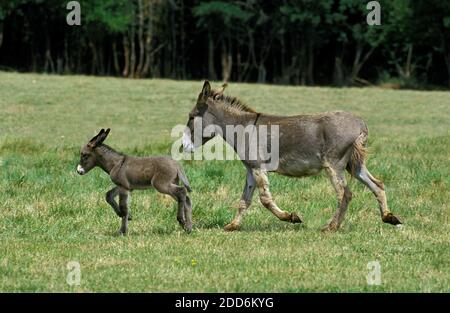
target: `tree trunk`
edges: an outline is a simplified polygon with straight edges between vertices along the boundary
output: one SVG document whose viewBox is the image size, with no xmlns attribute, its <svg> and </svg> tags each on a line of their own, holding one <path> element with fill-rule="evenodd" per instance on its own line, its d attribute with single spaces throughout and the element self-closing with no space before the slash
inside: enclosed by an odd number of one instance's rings
<svg viewBox="0 0 450 313">
<path fill-rule="evenodd" d="M 128 77 L 130 78 L 134 78 L 135 77 L 136 63 L 136 59 L 135 40 L 135 26 L 133 22 L 132 24 L 130 36 L 130 68 Z"/>
<path fill-rule="evenodd" d="M 447 52 L 445 56 L 446 65 L 447 65 L 448 82 L 448 86 L 450 89 L 450 52 Z"/>
<path fill-rule="evenodd" d="M 112 49 L 113 59 L 114 71 L 115 75 L 120 75 L 120 68 L 118 54 L 116 41 L 114 40 L 112 43 Z"/>
<path fill-rule="evenodd" d="M 95 75 L 97 71 L 98 67 L 98 56 L 95 44 L 92 40 L 89 40 L 89 46 L 91 50 L 92 55 L 91 72 L 92 75 Z"/>
<path fill-rule="evenodd" d="M 62 74 L 63 72 L 63 58 L 60 56 L 58 56 L 56 60 L 56 73 L 58 74 Z"/>
<path fill-rule="evenodd" d="M 371 47 L 367 53 L 366 53 L 362 59 L 361 58 L 363 52 L 363 48 L 362 44 L 358 43 L 356 49 L 355 57 L 354 59 L 351 73 L 347 80 L 350 85 L 354 82 L 355 78 L 357 78 L 362 67 L 366 62 L 369 58 L 375 49 L 375 47 Z"/>
<path fill-rule="evenodd" d="M 186 33 L 185 20 L 184 3 L 186 3 L 182 0 L 180 5 L 181 7 L 181 19 L 180 17 L 181 23 L 180 31 L 181 39 L 181 66 L 180 64 L 181 69 L 182 79 L 187 79 L 188 74 L 186 68 Z"/>
<path fill-rule="evenodd" d="M 263 62 L 262 61 L 259 65 L 258 70 L 258 75 L 257 82 L 260 83 L 266 83 L 266 79 L 267 71 L 265 66 Z"/>
<path fill-rule="evenodd" d="M 143 68 L 144 64 L 145 51 L 144 36 L 144 10 L 142 2 L 142 0 L 138 0 L 138 17 L 139 21 L 138 28 L 138 32 L 139 54 L 139 62 L 137 66 L 135 77 L 141 77 L 142 75 Z"/>
<path fill-rule="evenodd" d="M 69 74 L 71 71 L 71 67 L 69 55 L 68 41 L 67 38 L 65 38 L 64 43 L 64 70 L 63 70 L 65 74 Z"/>
<path fill-rule="evenodd" d="M 307 49 L 306 44 L 303 44 L 301 50 L 301 63 L 299 77 L 299 83 L 302 85 L 306 85 L 307 81 Z"/>
<path fill-rule="evenodd" d="M 47 33 L 46 40 L 46 50 L 45 55 L 44 72 L 48 72 L 50 70 L 51 74 L 55 72 L 55 68 L 51 53 L 51 47 L 50 38 L 48 34 Z"/>
<path fill-rule="evenodd" d="M 214 43 L 212 37 L 211 31 L 208 31 L 208 78 L 211 80 L 216 80 L 217 78 L 214 65 Z"/>
<path fill-rule="evenodd" d="M 312 40 L 309 40 L 308 47 L 308 55 L 307 74 L 307 82 L 309 85 L 313 85 L 314 83 L 314 45 Z"/>
<path fill-rule="evenodd" d="M 290 79 L 290 73 L 287 72 L 285 59 L 286 55 L 286 46 L 284 36 L 282 33 L 280 40 L 280 75 L 279 82 L 282 84 L 288 84 Z"/>
<path fill-rule="evenodd" d="M 339 86 L 343 86 L 344 84 L 344 73 L 342 59 L 340 56 L 335 56 L 335 60 L 333 76 L 333 81 L 334 85 Z"/>
<path fill-rule="evenodd" d="M 0 21 L 0 48 L 2 47 L 3 39 L 3 22 Z"/>
<path fill-rule="evenodd" d="M 414 69 L 414 65 L 412 65 L 412 63 L 413 45 L 409 43 L 408 48 L 407 58 L 403 67 L 397 62 L 395 64 L 398 75 L 404 79 L 408 79 L 412 76 Z"/>
<path fill-rule="evenodd" d="M 177 31 L 176 26 L 175 11 L 176 10 L 172 9 L 170 14 L 171 18 L 171 33 L 172 45 L 171 66 L 171 77 L 176 79 L 178 76 L 177 69 L 178 71 L 178 57 L 177 52 L 178 48 L 177 47 Z"/>
<path fill-rule="evenodd" d="M 229 81 L 231 75 L 232 63 L 231 47 L 226 44 L 225 40 L 223 40 L 222 43 L 222 54 L 221 58 L 222 64 L 222 79 L 225 83 Z"/>
<path fill-rule="evenodd" d="M 124 59 L 124 67 L 122 72 L 122 76 L 124 77 L 128 77 L 129 76 L 130 68 L 130 53 L 129 40 L 127 36 L 125 34 L 123 37 Z"/>
<path fill-rule="evenodd" d="M 103 45 L 100 43 L 98 46 L 98 66 L 98 70 L 97 70 L 100 75 L 105 75 L 105 65 L 104 58 Z"/>
</svg>

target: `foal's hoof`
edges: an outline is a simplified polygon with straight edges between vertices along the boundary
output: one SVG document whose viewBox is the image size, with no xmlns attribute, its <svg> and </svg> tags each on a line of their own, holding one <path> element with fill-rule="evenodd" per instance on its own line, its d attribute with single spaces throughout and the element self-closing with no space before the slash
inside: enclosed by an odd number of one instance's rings
<svg viewBox="0 0 450 313">
<path fill-rule="evenodd" d="M 397 217 L 391 213 L 389 213 L 381 218 L 384 223 L 390 223 L 388 224 L 396 225 L 403 224 L 403 222 Z"/>
<path fill-rule="evenodd" d="M 303 222 L 300 218 L 296 213 L 291 213 L 291 215 L 290 219 L 291 223 L 301 223 Z"/>
<path fill-rule="evenodd" d="M 239 228 L 237 224 L 233 223 L 231 223 L 227 224 L 224 228 L 224 230 L 229 232 L 237 230 Z"/>
<path fill-rule="evenodd" d="M 192 232 L 192 226 L 188 227 L 184 227 L 185 232 L 189 234 L 190 233 Z"/>
</svg>

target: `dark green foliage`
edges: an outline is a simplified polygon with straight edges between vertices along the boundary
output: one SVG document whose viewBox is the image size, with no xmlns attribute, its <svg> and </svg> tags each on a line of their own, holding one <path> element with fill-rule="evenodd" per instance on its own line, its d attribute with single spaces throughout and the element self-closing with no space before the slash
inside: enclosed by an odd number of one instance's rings
<svg viewBox="0 0 450 313">
<path fill-rule="evenodd" d="M 425 87 L 429 85 L 446 86 L 450 85 L 450 1 L 380 0 L 382 26 L 369 26 L 366 22 L 368 1 L 354 0 L 283 0 L 275 3 L 261 0 L 234 0 L 230 1 L 210 0 L 81 0 L 82 26 L 66 26 L 67 1 L 55 0 L 1 0 L 0 5 L 0 69 L 67 74 L 73 73 L 122 76 L 135 78 L 156 77 L 183 79 L 216 79 L 284 84 L 305 84 L 364 85 L 379 82 L 411 88 Z"/>
</svg>

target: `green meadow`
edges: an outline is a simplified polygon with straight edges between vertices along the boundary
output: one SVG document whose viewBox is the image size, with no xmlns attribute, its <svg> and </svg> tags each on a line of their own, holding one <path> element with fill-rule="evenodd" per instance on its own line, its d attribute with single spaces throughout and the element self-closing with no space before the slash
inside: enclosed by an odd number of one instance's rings
<svg viewBox="0 0 450 313">
<path fill-rule="evenodd" d="M 306 223 L 294 225 L 280 221 L 261 205 L 256 192 L 253 203 L 244 217 L 242 229 L 229 234 L 222 229 L 233 218 L 245 181 L 245 169 L 239 161 L 182 161 L 192 186 L 194 231 L 187 235 L 176 222 L 176 207 L 173 200 L 152 190 L 133 192 L 130 209 L 133 215 L 128 237 L 117 236 L 120 222 L 103 197 L 113 184 L 99 167 L 81 177 L 76 172 L 80 147 L 102 128 L 112 128 L 106 143 L 124 153 L 138 155 L 170 154 L 172 144 L 171 129 L 178 124 L 184 124 L 202 86 L 202 81 L 139 80 L 77 76 L 52 76 L 0 72 L 0 292 L 7 292 L 367 292 L 450 292 L 450 92 L 393 90 L 374 88 L 330 88 L 278 86 L 230 83 L 227 94 L 237 95 L 257 111 L 278 114 L 297 114 L 346 109 L 364 118 L 369 126 L 369 150 L 368 169 L 385 182 L 390 209 L 405 221 L 403 228 L 381 223 L 376 199 L 363 185 L 349 178 L 353 198 L 341 229 L 335 233 L 321 233 L 320 229 L 333 214 L 336 206 L 334 191 L 325 174 L 299 179 L 270 174 L 271 191 L 277 204 L 283 209 L 301 214 Z M 81 275 L 79 285 L 68 284 L 73 271 L 68 262 L 79 262 Z M 374 261 L 379 263 L 380 285 L 367 284 L 372 274 Z"/>
</svg>

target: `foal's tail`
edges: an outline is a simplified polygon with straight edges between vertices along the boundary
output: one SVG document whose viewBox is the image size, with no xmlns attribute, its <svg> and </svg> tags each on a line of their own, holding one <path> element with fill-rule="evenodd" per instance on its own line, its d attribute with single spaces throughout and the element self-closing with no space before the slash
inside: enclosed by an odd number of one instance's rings
<svg viewBox="0 0 450 313">
<path fill-rule="evenodd" d="M 190 186 L 189 182 L 182 168 L 180 166 L 177 171 L 178 176 L 183 183 L 188 192 L 191 192 L 192 190 Z"/>
</svg>

